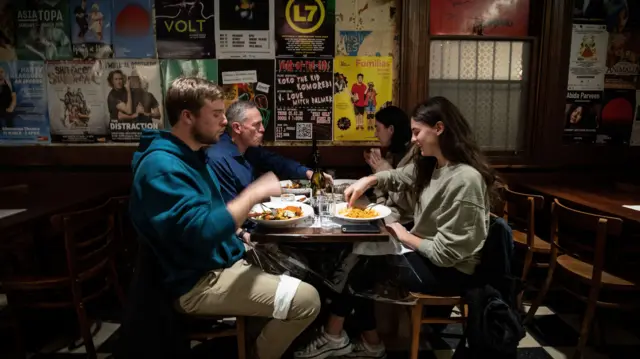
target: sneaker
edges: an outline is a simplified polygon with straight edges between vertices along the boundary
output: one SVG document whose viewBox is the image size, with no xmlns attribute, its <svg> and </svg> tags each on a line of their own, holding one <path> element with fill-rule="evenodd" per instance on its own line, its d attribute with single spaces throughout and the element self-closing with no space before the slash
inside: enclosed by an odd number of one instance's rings
<svg viewBox="0 0 640 359">
<path fill-rule="evenodd" d="M 342 356 L 352 352 L 352 346 L 346 333 L 343 330 L 339 338 L 327 335 L 323 330 L 321 334 L 304 347 L 294 353 L 294 358 L 299 359 L 323 359 L 331 357 Z"/>
<path fill-rule="evenodd" d="M 353 348 L 351 353 L 344 355 L 344 358 L 353 359 L 387 359 L 386 350 L 384 344 L 382 343 L 374 347 L 368 345 L 362 341 L 357 341 L 359 342 L 354 342 L 352 346 Z"/>
</svg>

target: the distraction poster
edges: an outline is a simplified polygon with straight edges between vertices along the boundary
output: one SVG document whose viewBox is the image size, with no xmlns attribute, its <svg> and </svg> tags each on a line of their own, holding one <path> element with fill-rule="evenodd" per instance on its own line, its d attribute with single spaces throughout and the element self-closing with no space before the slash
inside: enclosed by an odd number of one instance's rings
<svg viewBox="0 0 640 359">
<path fill-rule="evenodd" d="M 333 57 L 335 50 L 335 0 L 276 0 L 276 57 L 299 57 L 303 56 L 316 57 Z"/>
<path fill-rule="evenodd" d="M 254 102 L 261 113 L 265 130 L 264 141 L 273 141 L 274 137 L 275 87 L 275 60 L 218 60 L 218 79 L 223 91 L 223 95 L 226 107 L 238 100 Z"/>
<path fill-rule="evenodd" d="M 392 57 L 335 57 L 334 65 L 334 141 L 375 141 L 375 113 L 392 102 L 392 78 L 393 64 Z"/>
</svg>

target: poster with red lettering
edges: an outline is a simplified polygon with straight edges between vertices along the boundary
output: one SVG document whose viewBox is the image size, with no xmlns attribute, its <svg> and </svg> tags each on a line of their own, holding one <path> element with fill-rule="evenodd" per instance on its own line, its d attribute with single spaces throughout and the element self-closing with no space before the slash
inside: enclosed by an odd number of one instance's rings
<svg viewBox="0 0 640 359">
<path fill-rule="evenodd" d="M 530 0 L 431 0 L 430 15 L 430 35 L 476 35 L 499 36 L 528 36 Z"/>
</svg>

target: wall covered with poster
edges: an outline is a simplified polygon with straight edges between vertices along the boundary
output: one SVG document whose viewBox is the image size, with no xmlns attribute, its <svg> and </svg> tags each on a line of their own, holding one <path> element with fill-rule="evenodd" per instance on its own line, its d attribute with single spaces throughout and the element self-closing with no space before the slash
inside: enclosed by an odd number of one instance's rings
<svg viewBox="0 0 640 359">
<path fill-rule="evenodd" d="M 640 145 L 640 124 L 637 120 L 638 116 L 637 97 L 640 74 L 640 5 L 637 1 L 619 0 L 596 1 L 590 0 L 578 0 L 574 2 L 572 40 L 571 47 L 564 138 L 564 143 L 593 143 L 601 145 Z"/>
<path fill-rule="evenodd" d="M 161 0 L 62 0 L 13 2 L 0 0 L 0 32 L 3 44 L 0 48 L 0 144 L 15 144 L 61 142 L 75 143 L 136 142 L 144 128 L 169 128 L 163 96 L 173 80 L 180 76 L 198 76 L 215 82 L 222 87 L 227 105 L 236 100 L 254 101 L 258 106 L 266 129 L 265 143 L 298 145 L 307 144 L 314 134 L 322 141 L 375 141 L 372 128 L 373 114 L 386 104 L 392 103 L 398 87 L 397 81 L 399 44 L 395 22 L 395 0 L 218 0 L 205 1 Z M 336 118 L 350 120 L 348 128 L 336 126 Z M 385 64 L 375 71 L 360 64 Z M 362 71 L 366 77 L 360 82 L 354 72 Z"/>
</svg>

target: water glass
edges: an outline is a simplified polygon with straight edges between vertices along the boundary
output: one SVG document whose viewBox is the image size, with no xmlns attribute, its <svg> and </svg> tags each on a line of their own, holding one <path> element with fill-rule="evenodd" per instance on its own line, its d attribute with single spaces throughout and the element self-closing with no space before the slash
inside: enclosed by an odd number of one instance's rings
<svg viewBox="0 0 640 359">
<path fill-rule="evenodd" d="M 281 195 L 281 201 L 284 202 L 295 202 L 295 195 L 290 193 L 284 193 L 282 194 Z"/>
<path fill-rule="evenodd" d="M 332 195 L 323 195 L 316 196 L 316 200 L 318 209 L 318 214 L 320 218 L 321 224 L 323 227 L 325 221 L 329 223 L 334 214 L 335 206 L 334 200 Z"/>
</svg>

